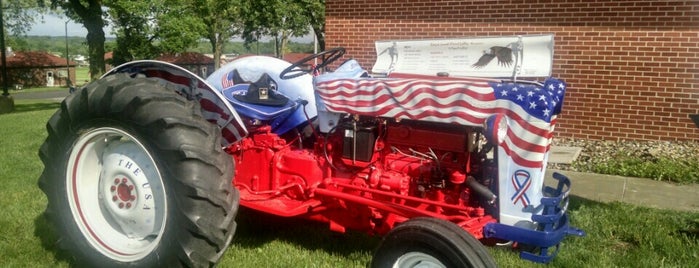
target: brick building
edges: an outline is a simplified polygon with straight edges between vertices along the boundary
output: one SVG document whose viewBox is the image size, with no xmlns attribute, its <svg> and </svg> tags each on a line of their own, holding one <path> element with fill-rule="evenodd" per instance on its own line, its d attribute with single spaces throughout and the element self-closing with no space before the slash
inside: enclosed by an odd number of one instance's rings
<svg viewBox="0 0 699 268">
<path fill-rule="evenodd" d="M 32 87 L 64 87 L 68 85 L 66 79 L 70 79 L 71 83 L 75 85 L 75 71 L 76 63 L 72 61 L 66 62 L 66 59 L 41 51 L 14 51 L 9 50 L 6 56 L 8 79 L 9 85 L 17 88 Z M 0 76 L 0 82 L 3 80 Z"/>
<path fill-rule="evenodd" d="M 169 54 L 162 55 L 155 60 L 158 60 L 168 62 L 182 67 L 203 78 L 205 78 L 215 71 L 214 64 L 214 59 L 207 56 L 203 54 L 195 52 L 183 52 L 185 53 Z"/>
<path fill-rule="evenodd" d="M 374 41 L 388 40 L 555 33 L 555 50 L 552 75 L 564 79 L 569 85 L 563 111 L 556 126 L 557 136 L 591 139 L 620 140 L 699 140 L 699 131 L 688 115 L 699 113 L 699 0 L 676 1 L 556 0 L 523 1 L 503 0 L 479 1 L 409 0 L 372 1 L 368 0 L 327 0 L 326 5 L 326 48 L 342 46 L 365 67 L 371 68 L 375 60 Z"/>
</svg>

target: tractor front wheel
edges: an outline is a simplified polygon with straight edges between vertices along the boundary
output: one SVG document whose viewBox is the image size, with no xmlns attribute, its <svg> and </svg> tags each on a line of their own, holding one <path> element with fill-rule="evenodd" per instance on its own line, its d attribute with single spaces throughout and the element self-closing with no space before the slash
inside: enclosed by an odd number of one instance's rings
<svg viewBox="0 0 699 268">
<path fill-rule="evenodd" d="M 455 224 L 447 221 L 435 218 L 414 218 L 397 226 L 386 235 L 374 254 L 371 265 L 375 268 L 384 267 L 405 268 L 410 267 L 496 267 L 496 264 L 483 245 L 471 235 Z"/>
<path fill-rule="evenodd" d="M 67 97 L 47 125 L 49 135 L 40 150 L 40 155 L 45 167 L 39 182 L 48 199 L 46 215 L 58 235 L 58 247 L 70 252 L 80 266 L 93 267 L 153 267 L 212 266 L 216 264 L 231 241 L 236 226 L 234 218 L 238 208 L 238 192 L 232 187 L 233 161 L 222 149 L 220 130 L 202 117 L 198 103 L 186 99 L 160 85 L 157 81 L 118 74 L 101 79 Z"/>
</svg>

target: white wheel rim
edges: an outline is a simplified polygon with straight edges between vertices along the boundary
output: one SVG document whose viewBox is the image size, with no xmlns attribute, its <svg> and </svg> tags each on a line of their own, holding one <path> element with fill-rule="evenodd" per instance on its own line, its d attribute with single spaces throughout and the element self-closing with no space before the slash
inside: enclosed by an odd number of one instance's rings
<svg viewBox="0 0 699 268">
<path fill-rule="evenodd" d="M 430 255 L 420 252 L 408 252 L 398 258 L 392 267 L 395 268 L 438 268 L 445 268 L 447 267 L 437 259 Z"/>
<path fill-rule="evenodd" d="M 123 262 L 139 260 L 150 254 L 158 245 L 164 231 L 167 212 L 166 195 L 161 175 L 153 159 L 146 149 L 137 139 L 120 129 L 105 127 L 91 130 L 81 135 L 77 140 L 71 152 L 66 172 L 66 185 L 68 200 L 74 221 L 90 245 L 102 254 L 112 259 Z"/>
</svg>

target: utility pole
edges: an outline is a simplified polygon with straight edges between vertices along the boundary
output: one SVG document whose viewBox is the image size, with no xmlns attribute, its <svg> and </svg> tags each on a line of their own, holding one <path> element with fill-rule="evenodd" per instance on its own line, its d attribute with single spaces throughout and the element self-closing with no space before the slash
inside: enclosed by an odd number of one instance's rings
<svg viewBox="0 0 699 268">
<path fill-rule="evenodd" d="M 2 68 L 1 72 L 3 83 L 3 92 L 1 97 L 0 95 L 0 114 L 12 112 L 14 109 L 14 100 L 10 95 L 8 91 L 8 84 L 7 65 L 6 57 L 7 51 L 5 43 L 4 24 L 3 14 L 4 12 L 4 7 L 2 7 L 2 3 L 0 0 L 0 46 L 2 50 L 1 59 Z"/>
<path fill-rule="evenodd" d="M 68 48 L 69 48 L 68 42 L 68 38 L 67 25 L 69 21 L 70 20 L 66 20 L 65 23 L 65 42 L 66 48 L 65 52 L 66 60 L 66 72 L 67 70 L 66 77 L 66 85 L 70 90 L 71 86 L 70 72 L 69 63 L 69 52 Z"/>
<path fill-rule="evenodd" d="M 4 25 L 4 19 L 3 17 L 4 9 L 1 5 L 1 1 L 0 4 L 0 46 L 2 46 L 2 50 L 3 50 L 1 58 L 2 64 L 3 91 L 3 96 L 7 96 L 9 95 L 8 88 L 8 79 L 6 61 L 6 57 L 7 51 L 5 42 Z"/>
</svg>

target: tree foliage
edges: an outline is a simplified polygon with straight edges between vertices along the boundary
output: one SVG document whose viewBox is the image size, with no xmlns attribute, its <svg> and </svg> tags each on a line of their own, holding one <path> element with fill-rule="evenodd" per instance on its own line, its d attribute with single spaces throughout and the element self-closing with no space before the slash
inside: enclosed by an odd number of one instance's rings
<svg viewBox="0 0 699 268">
<path fill-rule="evenodd" d="M 192 13 L 192 16 L 199 19 L 200 23 L 204 25 L 203 29 L 199 36 L 209 41 L 211 48 L 210 52 L 214 55 L 215 68 L 218 69 L 225 44 L 235 35 L 239 33 L 240 21 L 240 0 L 223 1 L 215 0 L 174 0 L 181 1 L 183 6 Z"/>
<path fill-rule="evenodd" d="M 281 0 L 249 1 L 235 0 L 229 1 L 207 0 L 157 0 L 151 1 L 129 0 L 36 0 L 43 7 L 49 6 L 55 10 L 60 10 L 71 19 L 84 25 L 88 32 L 87 40 L 91 79 L 95 79 L 105 73 L 105 38 L 104 27 L 111 22 L 117 38 L 114 50 L 114 65 L 131 60 L 153 58 L 164 52 L 174 53 L 183 52 L 196 46 L 200 39 L 206 39 L 210 44 L 217 69 L 226 45 L 232 38 L 240 34 L 246 41 L 247 45 L 263 36 L 272 36 L 275 41 L 275 55 L 280 56 L 287 51 L 288 38 L 304 36 L 313 28 L 322 50 L 324 46 L 324 0 Z M 9 0 L 20 2 L 35 0 Z"/>
<path fill-rule="evenodd" d="M 157 26 L 156 36 L 158 41 L 156 44 L 162 52 L 169 53 L 176 53 L 185 51 L 195 46 L 197 41 L 201 38 L 201 34 L 204 30 L 205 26 L 201 19 L 195 15 L 189 7 L 178 5 L 176 6 L 170 6 L 164 13 L 160 14 L 156 20 Z"/>
<path fill-rule="evenodd" d="M 119 1 L 112 5 L 108 12 L 112 18 L 113 26 L 116 36 L 116 45 L 113 49 L 113 55 L 111 64 L 118 65 L 133 60 L 150 58 L 157 54 L 157 49 L 153 44 L 153 40 L 152 36 L 154 30 L 150 22 L 154 19 L 151 15 L 153 9 L 154 1 Z"/>
<path fill-rule="evenodd" d="M 319 48 L 320 52 L 325 50 L 325 0 L 301 0 L 300 2 L 304 7 L 304 14 L 313 30 L 315 36 L 318 43 Z"/>
<path fill-rule="evenodd" d="M 214 54 L 217 69 L 225 43 L 235 34 L 237 29 L 238 5 L 233 1 L 199 0 L 171 0 L 141 1 L 114 1 L 110 5 L 110 14 L 114 22 L 114 27 L 117 32 L 117 46 L 114 57 L 115 62 L 144 58 L 152 58 L 161 53 L 176 53 L 185 51 L 197 45 L 197 41 L 202 38 L 208 40 L 211 45 L 210 51 Z"/>
<path fill-rule="evenodd" d="M 152 59 L 163 53 L 175 53 L 184 51 L 195 46 L 196 42 L 200 37 L 200 32 L 204 29 L 204 25 L 185 7 L 181 5 L 174 5 L 172 0 L 141 1 L 127 0 L 114 0 L 109 3 L 109 12 L 117 38 L 113 58 L 113 64 L 118 64 L 137 59 Z"/>
<path fill-rule="evenodd" d="M 4 25 L 5 30 L 15 36 L 19 36 L 23 35 L 32 28 L 30 27 L 37 22 L 42 20 L 42 15 L 46 10 L 40 7 L 35 0 L 7 0 L 2 2 Z"/>
<path fill-rule="evenodd" d="M 25 41 L 21 37 L 31 29 L 32 25 L 43 20 L 43 15 L 46 11 L 46 8 L 41 8 L 35 0 L 7 0 L 2 2 L 3 19 L 5 34 L 5 43 L 7 47 L 17 48 L 26 47 L 27 45 Z"/>
<path fill-rule="evenodd" d="M 244 1 L 241 6 L 241 18 L 243 25 L 243 30 L 242 35 L 248 44 L 258 40 L 263 36 L 272 36 L 275 41 L 277 49 L 275 54 L 280 58 L 285 52 L 286 45 L 290 37 L 294 36 L 298 37 L 308 34 L 310 28 L 314 23 L 313 29 L 321 29 L 325 27 L 320 25 L 318 20 L 324 20 L 324 0 L 270 0 L 266 1 Z"/>
</svg>

